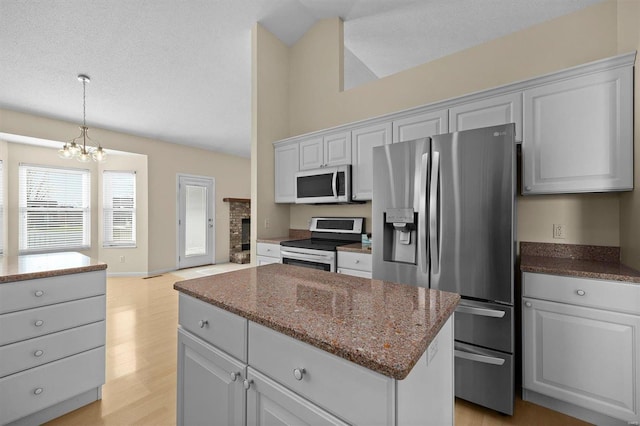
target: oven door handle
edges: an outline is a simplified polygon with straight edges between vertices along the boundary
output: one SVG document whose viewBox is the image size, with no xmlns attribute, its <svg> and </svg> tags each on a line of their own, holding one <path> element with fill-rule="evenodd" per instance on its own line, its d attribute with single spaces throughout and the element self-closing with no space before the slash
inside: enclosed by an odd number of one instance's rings
<svg viewBox="0 0 640 426">
<path fill-rule="evenodd" d="M 305 253 L 305 254 L 294 252 L 284 250 L 280 250 L 281 257 L 289 257 L 293 259 L 310 260 L 316 261 L 320 259 L 327 260 L 331 260 L 331 255 L 315 254 Z"/>
</svg>

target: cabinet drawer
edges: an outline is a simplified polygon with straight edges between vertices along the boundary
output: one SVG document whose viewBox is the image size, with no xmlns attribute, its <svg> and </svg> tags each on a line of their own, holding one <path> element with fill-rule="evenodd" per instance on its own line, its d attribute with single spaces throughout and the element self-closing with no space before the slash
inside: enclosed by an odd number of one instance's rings
<svg viewBox="0 0 640 426">
<path fill-rule="evenodd" d="M 103 346 L 86 352 L 0 379 L 0 413 L 2 413 L 1 421 L 8 423 L 63 401 L 84 392 L 100 386 L 104 383 L 105 375 L 105 351 Z"/>
<path fill-rule="evenodd" d="M 5 376 L 54 361 L 91 349 L 105 345 L 105 321 L 100 321 L 95 323 L 79 327 L 0 347 L 0 378 Z"/>
<path fill-rule="evenodd" d="M 280 258 L 280 245 L 272 243 L 257 243 L 257 255 L 262 256 L 275 257 Z"/>
<path fill-rule="evenodd" d="M 523 273 L 523 296 L 528 297 L 585 306 L 636 314 L 640 314 L 640 285 L 629 283 L 582 278 L 532 273 Z"/>
<path fill-rule="evenodd" d="M 339 251 L 337 260 L 338 268 L 342 268 L 353 269 L 368 272 L 372 272 L 372 258 L 371 254 L 348 252 L 343 251 Z"/>
<path fill-rule="evenodd" d="M 238 359 L 246 362 L 247 338 L 247 320 L 241 317 L 221 309 L 215 306 L 184 294 L 180 292 L 179 299 L 179 322 L 180 326 L 213 345 Z"/>
<path fill-rule="evenodd" d="M 31 309 L 0 315 L 0 346 L 7 344 L 25 340 L 55 332 L 72 328 L 91 323 L 105 320 L 105 296 L 97 296 L 95 297 Z"/>
<path fill-rule="evenodd" d="M 105 294 L 106 282 L 106 274 L 104 270 L 83 273 L 66 275 L 0 284 L 0 314 L 79 299 Z"/>
<path fill-rule="evenodd" d="M 249 364 L 261 372 L 328 411 L 352 424 L 371 425 L 386 425 L 394 423 L 393 408 L 394 392 L 394 380 L 285 335 L 250 321 L 249 326 Z M 301 379 L 296 379 L 294 369 L 304 369 Z"/>
</svg>

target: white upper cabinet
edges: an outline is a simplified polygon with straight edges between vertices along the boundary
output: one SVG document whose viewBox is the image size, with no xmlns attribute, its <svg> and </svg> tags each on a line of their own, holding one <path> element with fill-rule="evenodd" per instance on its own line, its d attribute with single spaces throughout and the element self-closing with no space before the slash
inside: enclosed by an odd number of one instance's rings
<svg viewBox="0 0 640 426">
<path fill-rule="evenodd" d="M 300 161 L 299 159 L 300 170 L 313 169 L 322 167 L 324 163 L 323 137 L 317 137 L 300 142 L 299 147 L 299 153 Z"/>
<path fill-rule="evenodd" d="M 296 142 L 282 145 L 276 146 L 274 150 L 275 162 L 275 168 L 274 173 L 275 179 L 274 198 L 276 203 L 295 203 L 295 174 L 298 170 L 299 166 L 299 144 Z"/>
<path fill-rule="evenodd" d="M 392 143 L 392 123 L 388 122 L 355 129 L 352 132 L 352 199 L 359 201 L 372 200 L 373 162 L 372 151 L 374 147 L 386 145 Z"/>
<path fill-rule="evenodd" d="M 522 147 L 523 169 L 523 194 L 573 193 L 633 189 L 633 68 L 629 66 L 607 70 L 536 87 L 524 91 L 524 138 Z"/>
<path fill-rule="evenodd" d="M 310 139 L 304 140 L 299 144 L 300 170 L 314 169 L 324 167 L 351 164 L 351 132 L 340 132 L 325 136 L 321 136 Z"/>
<path fill-rule="evenodd" d="M 515 123 L 516 131 L 516 141 L 522 141 L 522 95 L 520 91 L 515 93 L 509 93 L 453 106 L 449 111 L 449 131 L 452 132 L 504 124 L 511 123 Z"/>
<path fill-rule="evenodd" d="M 402 142 L 425 137 L 446 133 L 448 132 L 448 111 L 446 110 L 417 114 L 409 116 L 393 121 L 393 143 Z"/>
</svg>

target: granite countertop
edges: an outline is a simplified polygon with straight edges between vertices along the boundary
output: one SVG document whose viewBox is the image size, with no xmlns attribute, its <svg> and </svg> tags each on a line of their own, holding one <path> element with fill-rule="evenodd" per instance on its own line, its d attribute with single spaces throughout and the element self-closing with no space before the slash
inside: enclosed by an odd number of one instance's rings
<svg viewBox="0 0 640 426">
<path fill-rule="evenodd" d="M 293 240 L 296 238 L 286 237 L 272 237 L 258 238 L 257 241 L 259 243 L 263 243 L 280 244 L 280 242 L 284 241 Z"/>
<path fill-rule="evenodd" d="M 640 272 L 619 262 L 620 252 L 618 247 L 596 246 L 561 244 L 520 242 L 520 269 L 524 272 L 544 273 L 549 274 L 607 280 L 612 280 L 633 283 L 640 283 Z"/>
<path fill-rule="evenodd" d="M 46 278 L 55 276 L 107 269 L 107 264 L 77 252 L 61 252 L 59 253 L 35 254 L 30 255 L 10 256 L 5 256 L 1 258 L 0 267 L 0 283 L 5 283 L 40 278 Z"/>
<path fill-rule="evenodd" d="M 362 244 L 358 242 L 359 243 L 348 244 L 350 245 L 339 246 L 337 247 L 337 251 L 343 251 L 354 252 L 358 253 L 371 254 L 371 246 L 365 246 Z"/>
<path fill-rule="evenodd" d="M 361 278 L 281 264 L 270 264 L 227 273 L 176 282 L 173 288 L 194 297 L 380 373 L 399 380 L 405 378 L 454 310 L 461 298 L 457 294 L 384 281 Z"/>
</svg>

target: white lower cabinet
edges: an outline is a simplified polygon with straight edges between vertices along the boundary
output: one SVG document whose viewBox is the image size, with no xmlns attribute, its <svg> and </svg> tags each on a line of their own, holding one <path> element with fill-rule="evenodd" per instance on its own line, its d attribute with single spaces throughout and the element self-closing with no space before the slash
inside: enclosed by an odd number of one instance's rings
<svg viewBox="0 0 640 426">
<path fill-rule="evenodd" d="M 448 320 L 407 377 L 403 380 L 395 380 L 278 332 L 207 304 L 210 311 L 201 310 L 194 315 L 183 315 L 181 311 L 192 311 L 203 303 L 192 297 L 181 293 L 179 304 L 181 313 L 178 336 L 177 425 L 329 425 L 400 426 L 420 424 L 429 425 L 453 425 L 453 335 L 452 318 Z M 196 329 L 228 328 L 233 321 L 221 324 L 221 313 L 232 315 L 243 322 L 242 327 L 236 327 L 235 338 L 227 333 L 201 333 L 196 336 Z M 229 340 L 244 339 L 247 348 L 235 357 L 220 349 L 221 345 L 235 347 Z"/>
<path fill-rule="evenodd" d="M 272 426 L 333 425 L 348 425 L 344 422 L 260 373 L 256 369 L 249 368 L 247 378 L 247 425 Z"/>
<path fill-rule="evenodd" d="M 550 275 L 525 273 L 523 281 L 523 398 L 596 424 L 638 424 L 640 420 L 640 298 L 640 285 L 567 277 L 555 277 Z M 625 299 L 616 304 L 615 298 L 625 294 Z M 615 312 L 615 305 L 625 312 Z M 635 306 L 635 313 L 631 307 L 627 313 L 625 307 Z"/>
<path fill-rule="evenodd" d="M 263 265 L 274 263 L 281 263 L 280 252 L 280 244 L 258 242 L 257 245 L 257 258 L 256 256 L 258 266 Z"/>
<path fill-rule="evenodd" d="M 105 269 L 43 278 L 32 279 L 0 284 L 0 425 L 22 425 L 41 424 L 101 398 L 101 388 L 105 381 L 106 277 Z"/>
<path fill-rule="evenodd" d="M 337 257 L 337 272 L 348 275 L 366 278 L 372 278 L 372 255 L 369 253 L 362 253 L 350 252 L 338 250 Z"/>
<path fill-rule="evenodd" d="M 233 425 L 241 426 L 245 424 L 245 391 L 243 387 L 243 379 L 246 375 L 246 365 L 183 330 L 178 329 L 178 376 L 177 415 L 178 425 L 204 425 L 208 424 Z"/>
</svg>

